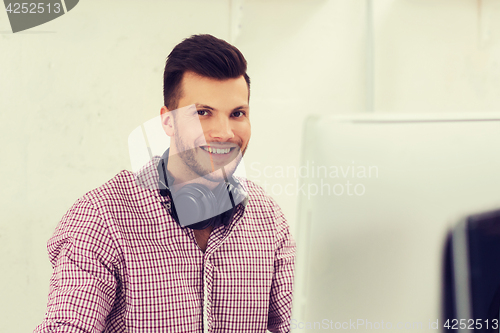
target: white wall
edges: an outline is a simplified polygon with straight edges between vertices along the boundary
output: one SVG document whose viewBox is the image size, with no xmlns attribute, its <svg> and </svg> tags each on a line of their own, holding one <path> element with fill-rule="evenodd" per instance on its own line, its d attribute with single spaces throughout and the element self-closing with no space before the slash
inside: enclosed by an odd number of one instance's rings
<svg viewBox="0 0 500 333">
<path fill-rule="evenodd" d="M 422 112 L 499 111 L 500 101 L 499 89 L 500 81 L 500 2 L 495 0 L 375 0 L 375 107 L 377 111 L 394 112 Z"/>
<path fill-rule="evenodd" d="M 270 0 L 154 1 L 82 0 L 72 11 L 53 21 L 21 33 L 11 34 L 6 12 L 0 11 L 0 145 L 2 180 L 0 191 L 0 263 L 1 267 L 0 332 L 30 331 L 43 318 L 51 268 L 47 258 L 45 245 L 61 216 L 80 195 L 101 184 L 121 170 L 130 168 L 127 144 L 128 134 L 141 123 L 157 115 L 162 103 L 162 72 L 165 58 L 174 45 L 191 34 L 208 33 L 232 41 L 246 56 L 252 81 L 251 112 L 253 135 L 246 158 L 247 172 L 250 178 L 268 187 L 289 218 L 291 226 L 295 231 L 297 195 L 279 194 L 279 189 L 295 189 L 296 179 L 277 175 L 265 176 L 262 171 L 299 166 L 303 120 L 310 114 L 363 112 L 366 107 L 366 2 L 359 0 Z M 495 0 L 375 0 L 374 4 L 375 76 L 375 112 L 420 112 L 495 111 L 500 107 L 499 78 L 500 8 Z"/>
</svg>

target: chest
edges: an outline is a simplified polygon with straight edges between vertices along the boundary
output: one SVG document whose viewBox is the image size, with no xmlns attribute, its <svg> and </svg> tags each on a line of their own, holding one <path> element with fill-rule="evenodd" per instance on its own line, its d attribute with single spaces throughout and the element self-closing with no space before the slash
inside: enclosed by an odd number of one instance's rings
<svg viewBox="0 0 500 333">
<path fill-rule="evenodd" d="M 194 230 L 194 235 L 196 243 L 203 253 L 204 252 L 205 252 L 207 247 L 208 241 L 211 233 L 213 229 L 211 226 L 207 228 L 202 230 Z"/>
</svg>

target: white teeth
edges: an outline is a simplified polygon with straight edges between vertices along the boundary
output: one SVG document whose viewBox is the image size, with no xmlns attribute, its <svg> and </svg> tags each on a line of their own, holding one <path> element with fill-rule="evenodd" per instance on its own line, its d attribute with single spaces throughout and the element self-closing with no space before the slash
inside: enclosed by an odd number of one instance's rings
<svg viewBox="0 0 500 333">
<path fill-rule="evenodd" d="M 222 149 L 218 149 L 210 147 L 202 147 L 202 149 L 213 154 L 226 154 L 230 152 L 230 148 Z"/>
</svg>

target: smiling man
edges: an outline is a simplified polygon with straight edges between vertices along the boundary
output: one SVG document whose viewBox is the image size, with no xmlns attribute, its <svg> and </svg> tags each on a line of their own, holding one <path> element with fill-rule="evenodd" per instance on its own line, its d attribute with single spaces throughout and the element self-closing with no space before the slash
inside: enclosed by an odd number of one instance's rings
<svg viewBox="0 0 500 333">
<path fill-rule="evenodd" d="M 164 131 L 170 138 L 170 148 L 161 156 L 155 156 L 138 174 L 122 171 L 107 183 L 81 197 L 64 216 L 48 243 L 49 257 L 54 268 L 51 280 L 46 317 L 34 332 L 239 332 L 289 332 L 291 312 L 295 246 L 285 219 L 279 207 L 259 186 L 234 174 L 248 146 L 251 134 L 249 100 L 250 80 L 246 72 L 246 61 L 238 49 L 224 41 L 209 35 L 195 35 L 178 44 L 168 56 L 164 73 L 164 105 L 161 109 L 161 120 Z"/>
<path fill-rule="evenodd" d="M 249 85 L 243 75 L 234 78 L 230 77 L 222 80 L 200 75 L 188 69 L 184 72 L 181 83 L 173 89 L 179 89 L 178 93 L 181 97 L 174 101 L 164 101 L 168 105 L 174 105 L 180 108 L 172 112 L 165 105 L 161 110 L 163 127 L 167 135 L 171 137 L 171 146 L 169 150 L 167 167 L 170 178 L 175 179 L 168 188 L 174 190 L 171 195 L 178 212 L 180 199 L 176 195 L 177 191 L 186 185 L 194 183 L 204 185 L 211 191 L 219 187 L 222 182 L 228 182 L 228 176 L 232 176 L 244 153 L 248 144 L 251 133 L 248 102 L 249 98 Z M 195 229 L 194 233 L 197 244 L 203 252 L 206 249 L 208 238 L 213 228 L 213 223 L 201 224 L 204 228 L 196 227 L 195 222 L 202 222 L 195 217 L 186 222 Z M 215 201 L 216 205 L 224 204 L 224 197 L 217 197 Z M 166 66 L 166 74 L 171 66 L 172 53 Z M 189 204 L 185 209 L 188 214 L 194 208 Z M 217 215 L 224 212 L 215 210 L 211 215 Z M 199 201 L 195 196 L 192 201 Z M 227 203 L 230 199 L 228 192 Z M 167 82 L 166 89 L 170 88 Z"/>
</svg>

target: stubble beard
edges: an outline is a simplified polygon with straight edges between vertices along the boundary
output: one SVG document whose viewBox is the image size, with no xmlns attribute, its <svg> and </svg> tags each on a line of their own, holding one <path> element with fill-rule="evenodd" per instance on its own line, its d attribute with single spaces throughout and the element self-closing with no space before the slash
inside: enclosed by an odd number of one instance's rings
<svg viewBox="0 0 500 333">
<path fill-rule="evenodd" d="M 203 166 L 200 162 L 196 155 L 203 149 L 199 147 L 189 148 L 177 134 L 175 134 L 175 143 L 179 156 L 185 165 L 195 174 L 211 182 L 221 182 L 225 180 L 224 178 L 232 176 L 245 153 L 248 145 L 243 149 L 241 149 L 242 142 L 237 143 L 239 151 L 235 159 L 234 159 L 225 165 L 212 169 L 212 165 Z M 220 170 L 223 169 L 224 173 Z M 214 172 L 219 171 L 221 172 Z"/>
</svg>

